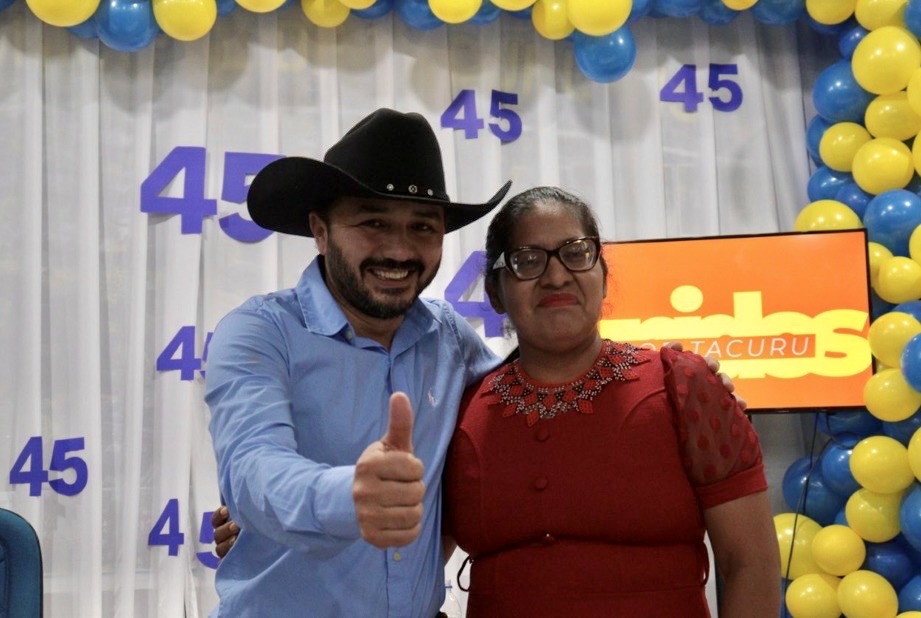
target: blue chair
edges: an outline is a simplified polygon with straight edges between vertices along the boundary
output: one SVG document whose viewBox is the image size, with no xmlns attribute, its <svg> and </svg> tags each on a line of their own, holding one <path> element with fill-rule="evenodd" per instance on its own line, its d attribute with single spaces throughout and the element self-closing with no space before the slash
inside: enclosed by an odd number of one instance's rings
<svg viewBox="0 0 921 618">
<path fill-rule="evenodd" d="M 43 571 L 40 541 L 33 527 L 23 518 L 15 512 L 0 508 L 0 618 L 38 618 L 42 617 Z"/>
</svg>

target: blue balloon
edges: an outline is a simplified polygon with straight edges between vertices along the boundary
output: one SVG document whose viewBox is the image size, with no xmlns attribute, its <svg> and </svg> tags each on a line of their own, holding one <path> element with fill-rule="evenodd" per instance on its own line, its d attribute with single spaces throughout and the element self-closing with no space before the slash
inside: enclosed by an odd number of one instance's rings
<svg viewBox="0 0 921 618">
<path fill-rule="evenodd" d="M 83 39 L 94 39 L 98 38 L 98 35 L 96 23 L 92 16 L 80 24 L 68 27 L 68 30 L 73 34 Z"/>
<path fill-rule="evenodd" d="M 506 11 L 507 14 L 518 19 L 525 20 L 531 20 L 532 17 L 533 5 L 517 11 Z"/>
<path fill-rule="evenodd" d="M 803 18 L 811 29 L 823 35 L 834 37 L 840 36 L 843 32 L 851 27 L 856 22 L 853 18 L 837 24 L 823 24 L 817 21 L 807 12 L 803 17 Z"/>
<path fill-rule="evenodd" d="M 855 24 L 840 34 L 838 40 L 838 48 L 842 57 L 849 60 L 852 58 L 854 50 L 863 38 L 870 32 L 864 28 L 859 24 Z"/>
<path fill-rule="evenodd" d="M 898 592 L 898 606 L 900 612 L 915 611 L 921 611 L 921 575 L 913 575 L 903 586 Z"/>
<path fill-rule="evenodd" d="M 821 473 L 827 487 L 839 495 L 848 497 L 861 487 L 850 470 L 849 463 L 854 446 L 863 438 L 847 434 L 841 434 L 831 440 L 820 457 L 819 462 Z"/>
<path fill-rule="evenodd" d="M 902 545 L 895 541 L 880 543 L 865 542 L 866 552 L 866 558 L 862 568 L 872 571 L 882 576 L 892 585 L 895 590 L 899 590 L 911 577 L 914 569 L 911 558 Z"/>
<path fill-rule="evenodd" d="M 819 149 L 821 140 L 827 130 L 833 123 L 818 115 L 814 115 L 807 126 L 806 132 L 807 144 L 807 150 L 814 163 L 822 166 L 822 162 Z"/>
<path fill-rule="evenodd" d="M 653 0 L 653 9 L 658 13 L 664 16 L 678 18 L 686 18 L 697 14 L 701 7 L 701 0 Z"/>
<path fill-rule="evenodd" d="M 730 8 L 721 0 L 703 0 L 700 10 L 698 14 L 701 20 L 710 25 L 725 25 L 731 22 L 738 16 L 740 12 Z"/>
<path fill-rule="evenodd" d="M 751 7 L 751 13 L 756 20 L 762 23 L 770 25 L 784 25 L 794 23 L 806 14 L 804 0 L 759 0 Z"/>
<path fill-rule="evenodd" d="M 488 0 L 483 0 L 480 8 L 469 21 L 478 25 L 484 25 L 495 22 L 500 16 L 502 12 L 500 8 Z"/>
<path fill-rule="evenodd" d="M 807 184 L 807 194 L 810 201 L 814 201 L 828 199 L 834 199 L 840 188 L 845 184 L 853 181 L 853 176 L 846 172 L 841 172 L 833 170 L 824 165 L 819 165 L 811 176 Z"/>
<path fill-rule="evenodd" d="M 153 42 L 160 30 L 153 13 L 152 3 L 148 0 L 108 0 L 100 3 L 93 17 L 95 22 L 99 39 L 107 46 L 118 51 L 132 52 L 141 50 Z"/>
<path fill-rule="evenodd" d="M 395 0 L 395 8 L 397 13 L 405 23 L 418 30 L 431 30 L 443 25 L 445 23 L 436 16 L 431 9 L 427 0 Z"/>
<path fill-rule="evenodd" d="M 628 24 L 632 23 L 639 19 L 648 15 L 652 7 L 652 0 L 634 0 L 632 4 L 630 14 L 627 21 Z"/>
<path fill-rule="evenodd" d="M 921 196 L 904 189 L 895 189 L 878 194 L 868 202 L 863 218 L 868 240 L 883 245 L 896 256 L 909 256 L 909 240 L 914 229 L 921 224 Z"/>
<path fill-rule="evenodd" d="M 903 498 L 899 512 L 899 519 L 901 526 L 901 532 L 905 540 L 917 551 L 921 551 L 921 484 L 914 482 L 910 490 Z"/>
<path fill-rule="evenodd" d="M 390 13 L 394 5 L 394 0 L 376 0 L 369 8 L 357 10 L 351 10 L 350 14 L 363 19 L 376 19 Z M 488 0 L 483 2 L 484 6 L 490 4 Z"/>
<path fill-rule="evenodd" d="M 833 199 L 843 203 L 849 207 L 862 219 L 866 210 L 867 205 L 874 195 L 866 192 L 862 189 L 853 181 L 849 181 L 840 185 Z"/>
<path fill-rule="evenodd" d="M 636 58 L 636 44 L 629 27 L 625 25 L 612 33 L 599 37 L 589 36 L 581 34 L 573 38 L 573 51 L 576 63 L 585 76 L 594 81 L 604 83 L 616 81 L 626 75 L 632 67 Z"/>
<path fill-rule="evenodd" d="M 845 526 L 849 526 L 846 516 L 846 502 L 845 506 L 841 508 L 835 517 L 832 523 Z"/>
<path fill-rule="evenodd" d="M 873 320 L 893 310 L 894 304 L 888 302 L 879 297 L 874 290 L 871 289 L 870 293 L 871 307 L 871 316 Z"/>
<path fill-rule="evenodd" d="M 913 301 L 909 301 L 895 305 L 891 311 L 896 311 L 910 314 L 918 320 L 921 321 L 921 300 L 917 300 Z"/>
<path fill-rule="evenodd" d="M 824 480 L 818 462 L 807 456 L 794 461 L 787 470 L 782 480 L 782 494 L 788 506 L 792 511 L 803 513 L 823 526 L 831 524 L 839 512 L 845 505 L 849 496 L 841 496 L 830 490 Z"/>
<path fill-rule="evenodd" d="M 12 5 L 15 1 L 16 0 L 0 0 L 0 10 L 2 10 Z"/>
<path fill-rule="evenodd" d="M 911 387 L 917 391 L 921 391 L 921 335 L 915 335 L 906 342 L 903 348 L 901 356 L 901 371 L 906 381 Z"/>
<path fill-rule="evenodd" d="M 836 437 L 850 435 L 857 436 L 861 438 L 879 434 L 882 427 L 882 421 L 875 417 L 865 408 L 850 408 L 836 411 L 820 412 L 817 421 L 820 431 L 830 436 Z"/>
<path fill-rule="evenodd" d="M 913 415 L 901 421 L 893 422 L 884 422 L 882 428 L 885 435 L 898 441 L 902 444 L 907 447 L 916 430 L 921 429 L 921 411 L 917 411 Z"/>
<path fill-rule="evenodd" d="M 907 1 L 903 15 L 904 22 L 907 29 L 915 35 L 915 37 L 921 37 L 921 0 L 909 0 Z"/>
<path fill-rule="evenodd" d="M 866 109 L 875 96 L 861 88 L 854 77 L 850 61 L 842 59 L 825 68 L 817 77 L 813 86 L 812 97 L 817 113 L 833 124 L 839 122 L 848 121 L 862 124 Z"/>
<path fill-rule="evenodd" d="M 237 4 L 236 0 L 217 0 L 217 11 L 219 16 L 224 16 L 229 14 L 235 10 L 238 5 Z"/>
</svg>

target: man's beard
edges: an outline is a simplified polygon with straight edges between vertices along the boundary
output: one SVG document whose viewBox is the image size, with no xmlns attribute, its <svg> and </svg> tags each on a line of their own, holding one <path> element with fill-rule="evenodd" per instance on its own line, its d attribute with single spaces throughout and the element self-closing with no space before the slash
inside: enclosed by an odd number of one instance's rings
<svg viewBox="0 0 921 618">
<path fill-rule="evenodd" d="M 430 284 L 438 270 L 439 262 L 426 279 L 419 278 L 417 288 L 411 298 L 406 299 L 401 291 L 390 300 L 375 298 L 371 290 L 361 281 L 361 273 L 369 268 L 378 267 L 393 269 L 405 269 L 421 275 L 424 270 L 423 262 L 416 260 L 399 261 L 381 258 L 367 258 L 360 264 L 357 272 L 351 270 L 338 246 L 330 239 L 324 261 L 325 265 L 327 286 L 336 290 L 343 300 L 360 313 L 376 319 L 392 319 L 403 315 L 407 312 L 424 289 Z"/>
</svg>

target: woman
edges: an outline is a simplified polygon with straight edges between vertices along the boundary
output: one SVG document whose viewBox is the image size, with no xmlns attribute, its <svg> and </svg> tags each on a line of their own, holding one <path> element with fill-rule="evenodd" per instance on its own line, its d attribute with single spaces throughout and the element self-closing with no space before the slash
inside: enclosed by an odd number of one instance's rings
<svg viewBox="0 0 921 618">
<path fill-rule="evenodd" d="M 501 366 L 466 394 L 447 460 L 444 480 L 445 530 L 472 559 L 467 616 L 709 616 L 704 587 L 709 571 L 704 535 L 708 534 L 722 581 L 720 617 L 780 615 L 779 559 L 758 438 L 736 402 L 700 356 L 668 349 L 656 352 L 600 339 L 597 325 L 606 291 L 606 274 L 597 225 L 590 208 L 575 196 L 556 188 L 539 187 L 514 196 L 493 218 L 487 234 L 486 292 L 494 309 L 507 315 L 518 336 L 519 358 Z"/>
</svg>

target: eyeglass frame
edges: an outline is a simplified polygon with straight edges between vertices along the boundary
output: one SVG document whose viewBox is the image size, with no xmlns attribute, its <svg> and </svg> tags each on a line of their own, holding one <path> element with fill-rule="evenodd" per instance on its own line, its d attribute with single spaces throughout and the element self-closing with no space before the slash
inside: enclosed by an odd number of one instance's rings
<svg viewBox="0 0 921 618">
<path fill-rule="evenodd" d="M 586 272 L 592 269 L 598 262 L 601 256 L 601 242 L 599 236 L 584 236 L 565 241 L 552 250 L 537 246 L 520 246 L 500 253 L 492 267 L 492 270 L 507 269 L 518 281 L 527 281 L 537 279 L 545 274 L 552 257 L 556 257 L 566 270 L 573 273 Z M 523 278 L 512 268 L 510 259 L 505 258 L 523 250 L 536 250 L 544 252 L 547 257 L 543 270 L 533 277 Z M 560 255 L 560 250 L 569 245 L 580 241 L 593 241 L 596 249 L 594 259 L 590 266 L 582 270 L 573 270 L 566 264 Z"/>
</svg>

